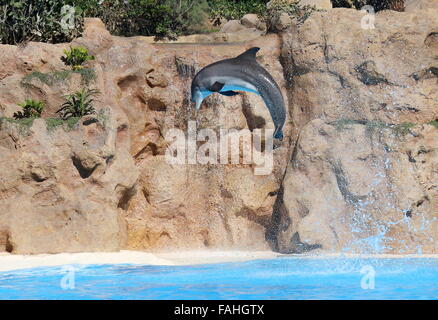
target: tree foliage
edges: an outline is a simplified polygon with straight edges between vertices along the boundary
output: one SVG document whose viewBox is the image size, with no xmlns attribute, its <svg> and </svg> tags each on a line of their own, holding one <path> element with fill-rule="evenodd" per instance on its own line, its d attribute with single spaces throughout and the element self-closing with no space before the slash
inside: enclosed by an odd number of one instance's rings
<svg viewBox="0 0 438 320">
<path fill-rule="evenodd" d="M 108 30 L 113 34 L 123 36 L 154 36 L 158 39 L 175 39 L 181 35 L 207 32 L 213 29 L 207 20 L 217 22 L 223 19 L 239 19 L 247 13 L 255 13 L 262 17 L 267 17 L 266 4 L 269 0 L 0 0 L 0 43 L 16 44 L 24 41 L 63 42 L 68 42 L 82 33 L 83 17 L 97 17 L 103 20 Z M 64 5 L 71 6 L 75 14 L 69 19 L 69 28 L 62 27 L 62 22 L 66 17 Z"/>
<path fill-rule="evenodd" d="M 242 18 L 244 14 L 251 13 L 257 14 L 261 16 L 265 14 L 267 0 L 208 0 L 208 2 L 210 9 L 210 15 L 211 19 L 216 19 L 223 18 L 229 20 L 234 19 L 238 19 Z"/>
<path fill-rule="evenodd" d="M 75 14 L 70 17 L 65 16 L 70 13 L 64 9 L 65 1 L 59 0 L 0 0 L 0 43 L 7 44 L 15 44 L 26 41 L 38 41 L 55 43 L 62 42 L 68 42 L 82 33 L 83 16 Z M 67 28 L 61 23 L 69 19 Z"/>
<path fill-rule="evenodd" d="M 102 19 L 111 33 L 122 36 L 133 36 L 137 35 L 154 36 L 159 39 L 166 38 L 174 39 L 181 34 L 187 34 L 196 31 L 196 27 L 205 19 L 208 17 L 209 8 L 206 0 L 112 0 L 114 1 L 105 0 L 99 4 L 99 0 L 71 0 L 71 3 L 79 7 L 85 16 L 89 16 L 98 17 Z"/>
</svg>

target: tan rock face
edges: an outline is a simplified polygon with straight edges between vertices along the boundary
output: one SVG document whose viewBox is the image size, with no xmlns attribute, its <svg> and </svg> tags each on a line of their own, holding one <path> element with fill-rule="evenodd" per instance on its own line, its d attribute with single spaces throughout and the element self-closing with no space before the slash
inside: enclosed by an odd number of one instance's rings
<svg viewBox="0 0 438 320">
<path fill-rule="evenodd" d="M 422 123 L 436 119 L 438 115 L 436 104 L 438 98 L 436 68 L 438 53 L 435 44 L 435 35 L 438 25 L 436 13 L 429 11 L 421 12 L 421 19 L 417 14 L 382 11 L 375 15 L 375 29 L 362 29 L 361 24 L 365 12 L 349 9 L 334 9 L 324 13 L 313 14 L 300 28 L 293 28 L 282 36 L 284 42 L 282 54 L 286 77 L 290 87 L 289 98 L 294 107 L 292 111 L 292 117 L 298 126 L 316 118 L 322 118 L 330 121 L 342 118 L 378 120 L 390 123 L 399 123 L 407 121 Z"/>
<path fill-rule="evenodd" d="M 303 6 L 313 6 L 319 9 L 322 9 L 327 10 L 332 9 L 332 4 L 330 0 L 300 0 L 300 4 Z"/>
<path fill-rule="evenodd" d="M 433 0 L 405 0 L 405 11 L 408 12 L 413 12 L 419 10 L 425 10 L 432 9 L 437 10 L 438 8 L 438 2 Z"/>
<path fill-rule="evenodd" d="M 30 128 L 2 120 L 0 134 L 0 161 L 1 165 L 0 202 L 0 233 L 2 237 L 0 251 L 7 251 L 15 253 L 44 253 L 94 251 L 111 251 L 120 249 L 126 238 L 126 232 L 119 220 L 118 213 L 129 199 L 136 185 L 138 174 L 131 157 L 122 148 L 116 149 L 116 128 L 112 124 L 111 116 L 108 114 L 105 122 L 90 116 L 82 119 L 73 129 L 61 126 L 48 129 L 46 121 L 42 119 L 35 120 Z"/>
<path fill-rule="evenodd" d="M 50 162 L 47 169 L 35 143 L 26 144 L 27 148 L 18 153 L 9 138 L 8 153 L 2 153 L 2 157 L 18 168 L 2 175 L 2 180 L 11 175 L 2 192 L 4 215 L 0 220 L 0 242 L 5 249 L 12 243 L 14 252 L 47 252 L 131 249 L 164 250 L 180 248 L 269 248 L 265 237 L 266 229 L 270 227 L 272 208 L 286 165 L 291 127 L 289 123 L 285 126 L 285 139 L 283 145 L 275 150 L 272 173 L 260 176 L 254 175 L 254 167 L 249 164 L 201 165 L 172 165 L 166 162 L 165 154 L 168 143 L 164 138 L 169 130 L 180 129 L 187 135 L 188 121 L 196 121 L 197 129 L 210 128 L 219 135 L 220 129 L 242 129 L 273 128 L 272 120 L 261 98 L 253 94 L 244 94 L 234 97 L 210 96 L 196 115 L 189 101 L 191 79 L 200 68 L 218 60 L 234 57 L 253 46 L 259 46 L 258 60 L 284 89 L 283 71 L 279 61 L 280 41 L 277 35 L 261 37 L 249 42 L 223 45 L 153 44 L 143 37 L 123 38 L 111 36 L 97 19 L 89 19 L 86 24 L 85 36 L 75 40 L 71 45 L 85 47 L 97 58 L 86 66 L 94 71 L 94 77 L 86 85 L 81 74 L 73 73 L 58 82 L 48 82 L 45 76 L 59 70 L 68 70 L 59 59 L 70 44 L 52 45 L 33 43 L 20 47 L 5 46 L 7 51 L 0 50 L 4 61 L 18 61 L 16 66 L 0 71 L 5 76 L 0 82 L 0 97 L 1 115 L 9 117 L 20 108 L 15 104 L 27 98 L 43 100 L 47 106 L 42 117 L 56 117 L 55 112 L 63 101 L 62 96 L 83 87 L 97 88 L 101 93 L 96 104 L 98 111 L 105 106 L 111 107 L 112 126 L 95 133 L 93 153 L 87 147 L 79 148 L 85 141 L 80 132 L 90 127 L 81 125 L 71 132 L 55 131 L 50 134 L 41 129 L 41 136 L 32 133 L 28 139 L 46 143 L 44 153 L 58 154 L 59 162 Z M 27 177 L 33 187 L 19 196 L 26 200 L 18 208 L 15 200 L 20 188 L 28 188 L 21 175 L 20 157 L 32 157 L 35 169 L 31 176 L 50 184 L 49 190 L 38 195 L 41 206 L 50 208 L 50 215 L 31 228 L 36 213 L 43 209 L 29 207 L 34 194 L 40 193 L 39 183 Z M 29 234 L 41 232 L 41 239 L 51 239 L 47 234 L 54 232 L 50 246 L 41 240 L 33 241 Z M 52 222 L 62 224 L 78 211 L 74 225 L 64 227 L 52 226 Z M 107 151 L 107 136 L 112 136 L 111 151 Z M 86 196 L 87 190 L 94 191 L 89 200 Z M 16 224 L 7 222 L 12 215 Z M 12 72 L 14 68 L 22 68 L 20 72 Z M 32 65 L 27 69 L 22 61 Z M 17 221 L 28 221 L 20 226 Z M 91 238 L 96 233 L 96 242 Z M 54 177 L 46 178 L 51 173 Z"/>
<path fill-rule="evenodd" d="M 242 45 L 212 46 L 198 45 L 195 53 L 192 46 L 150 46 L 139 41 L 131 46 L 124 47 L 120 45 L 113 46 L 112 55 L 122 57 L 126 55 L 143 57 L 142 52 L 151 52 L 146 61 L 138 60 L 122 69 L 118 61 L 110 62 L 105 68 L 113 68 L 109 76 L 117 76 L 119 80 L 108 80 L 107 90 L 121 93 L 121 108 L 127 116 L 132 154 L 141 173 L 138 191 L 125 215 L 128 227 L 128 248 L 155 250 L 202 248 L 269 248 L 265 238 L 266 228 L 270 226 L 273 202 L 285 168 L 288 149 L 287 137 L 283 146 L 275 150 L 273 173 L 265 176 L 255 176 L 251 165 L 170 165 L 165 160 L 166 144 L 163 138 L 170 129 L 178 128 L 187 134 L 188 121 L 196 120 L 198 129 L 211 128 L 219 135 L 219 129 L 273 128 L 272 121 L 262 100 L 258 96 L 249 94 L 234 97 L 210 96 L 196 116 L 189 102 L 191 79 L 197 70 L 212 62 L 237 55 L 252 46 L 260 46 L 259 62 L 269 70 L 277 81 L 284 87 L 282 71 L 278 58 L 279 39 L 272 35 Z M 153 85 L 143 77 L 153 74 L 167 79 L 162 87 Z M 291 129 L 288 124 L 286 130 L 288 136 Z M 137 71 L 144 67 L 142 73 Z M 106 62 L 112 59 L 103 58 Z"/>
<path fill-rule="evenodd" d="M 270 224 L 273 203 L 276 197 L 271 194 L 278 189 L 278 181 L 272 176 L 255 176 L 250 168 L 183 166 L 173 166 L 166 163 L 163 158 L 146 160 L 141 168 L 142 175 L 139 183 L 143 189 L 137 194 L 133 205 L 127 215 L 128 229 L 128 244 L 129 248 L 162 250 L 179 249 L 227 248 L 269 249 L 265 239 L 265 230 Z"/>
<path fill-rule="evenodd" d="M 387 127 L 381 123 L 369 121 L 364 123 L 339 121 L 328 123 L 318 119 L 312 121 L 303 128 L 294 151 L 291 165 L 287 171 L 284 183 L 284 202 L 278 203 L 281 222 L 279 226 L 279 250 L 285 252 L 303 252 L 322 247 L 324 251 L 364 253 L 436 253 L 438 240 L 437 209 L 437 175 L 438 129 L 430 125 L 421 125 L 406 130 L 399 126 Z"/>
<path fill-rule="evenodd" d="M 431 11 L 423 11 L 421 20 L 417 14 L 382 11 L 375 16 L 375 29 L 361 29 L 362 12 L 348 9 L 334 9 L 325 14 L 314 14 L 299 28 L 292 28 L 283 35 L 284 44 L 282 54 L 294 124 L 300 133 L 275 209 L 274 217 L 279 223 L 277 231 L 278 249 L 283 252 L 306 252 L 320 248 L 326 251 L 400 253 L 437 252 L 435 185 L 437 181 L 434 150 L 438 147 L 436 127 L 421 125 L 437 118 L 438 82 L 434 73 L 437 55 L 434 45 L 434 36 L 438 21 Z M 410 125 L 402 122 L 420 124 L 409 131 Z M 400 131 L 405 132 L 400 138 Z"/>
</svg>

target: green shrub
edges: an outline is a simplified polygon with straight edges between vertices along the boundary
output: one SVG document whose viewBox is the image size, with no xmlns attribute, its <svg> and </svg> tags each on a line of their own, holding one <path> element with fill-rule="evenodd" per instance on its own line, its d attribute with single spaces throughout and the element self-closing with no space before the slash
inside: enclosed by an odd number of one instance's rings
<svg viewBox="0 0 438 320">
<path fill-rule="evenodd" d="M 87 49 L 82 47 L 73 47 L 75 48 L 70 47 L 70 50 L 64 50 L 64 52 L 65 56 L 61 57 L 61 60 L 67 65 L 72 67 L 72 70 L 78 70 L 83 69 L 83 68 L 82 64 L 87 61 L 92 60 L 94 60 L 94 56 L 93 56 L 89 54 Z"/>
<path fill-rule="evenodd" d="M 76 13 L 71 20 L 72 24 L 67 27 L 61 22 L 70 21 L 66 19 L 69 12 L 64 10 L 65 1 L 61 0 L 0 0 L 0 43 L 7 44 L 15 44 L 26 41 L 38 41 L 55 43 L 64 42 L 68 42 L 81 34 L 83 25 L 83 17 Z"/>
<path fill-rule="evenodd" d="M 207 0 L 211 10 L 210 13 L 210 19 L 218 21 L 221 17 L 229 20 L 242 18 L 245 14 L 249 13 L 253 13 L 262 16 L 266 13 L 266 0 L 245 0 L 241 1 L 235 0 Z"/>
<path fill-rule="evenodd" d="M 83 89 L 71 94 L 66 96 L 66 101 L 56 113 L 59 113 L 62 119 L 66 120 L 72 117 L 80 117 L 96 113 L 93 104 L 95 100 L 92 98 L 99 94 L 99 91 L 94 89 Z"/>
<path fill-rule="evenodd" d="M 121 36 L 134 36 L 138 35 L 149 36 L 154 36 L 158 39 L 166 38 L 173 39 L 182 34 L 189 34 L 195 32 L 197 27 L 203 20 L 208 18 L 208 7 L 207 0 L 132 0 L 128 1 L 122 0 L 104 1 L 99 5 L 98 0 L 71 0 L 70 2 L 78 7 L 85 16 L 91 16 L 101 18 L 109 31 L 113 34 Z"/>
<path fill-rule="evenodd" d="M 22 107 L 23 111 L 18 111 L 13 114 L 13 118 L 17 120 L 19 119 L 32 118 L 39 118 L 44 108 L 44 103 L 41 101 L 36 101 L 31 99 L 27 99 L 24 103 L 18 105 Z"/>
</svg>

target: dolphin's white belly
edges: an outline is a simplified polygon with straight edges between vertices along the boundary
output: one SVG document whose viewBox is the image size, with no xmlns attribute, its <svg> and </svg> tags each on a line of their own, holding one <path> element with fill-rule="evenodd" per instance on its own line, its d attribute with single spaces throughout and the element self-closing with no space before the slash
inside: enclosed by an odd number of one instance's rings
<svg viewBox="0 0 438 320">
<path fill-rule="evenodd" d="M 249 83 L 238 78 L 228 77 L 218 77 L 214 79 L 214 80 L 221 83 L 224 83 L 224 87 L 220 90 L 223 91 L 243 91 L 255 93 L 259 95 L 261 95 L 260 94 L 255 86 L 250 83 Z"/>
</svg>

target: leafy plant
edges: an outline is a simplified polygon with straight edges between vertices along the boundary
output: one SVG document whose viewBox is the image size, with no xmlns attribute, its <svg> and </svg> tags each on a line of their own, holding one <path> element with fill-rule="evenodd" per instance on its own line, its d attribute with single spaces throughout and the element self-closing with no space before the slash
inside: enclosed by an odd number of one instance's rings
<svg viewBox="0 0 438 320">
<path fill-rule="evenodd" d="M 92 98 L 100 94 L 99 90 L 93 89 L 82 89 L 74 93 L 66 96 L 65 95 L 66 101 L 56 113 L 59 113 L 62 119 L 66 120 L 72 117 L 82 117 L 86 115 L 95 114 L 96 112 L 93 106 L 94 101 L 96 100 Z"/>
<path fill-rule="evenodd" d="M 81 34 L 83 27 L 83 16 L 79 14 L 70 12 L 73 8 L 68 11 L 65 10 L 65 1 L 61 0 L 0 0 L 0 43 L 7 44 L 15 44 L 26 41 L 38 41 L 55 43 L 64 42 L 68 42 Z M 68 20 L 68 29 L 62 22 Z"/>
<path fill-rule="evenodd" d="M 83 68 L 82 64 L 87 61 L 92 60 L 96 59 L 95 58 L 94 56 L 89 54 L 87 49 L 82 47 L 73 47 L 75 48 L 70 47 L 70 50 L 64 50 L 64 52 L 65 56 L 61 57 L 61 60 L 67 65 L 72 67 L 72 70 L 78 70 L 83 69 Z"/>
<path fill-rule="evenodd" d="M 38 101 L 30 99 L 28 99 L 23 103 L 18 105 L 22 107 L 23 111 L 18 111 L 13 114 L 13 118 L 17 120 L 19 119 L 32 118 L 39 118 L 44 108 L 44 104 L 42 101 Z"/>
</svg>

